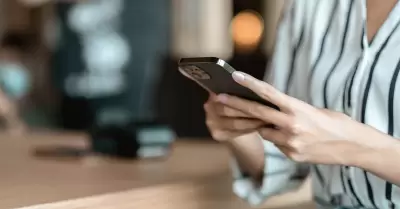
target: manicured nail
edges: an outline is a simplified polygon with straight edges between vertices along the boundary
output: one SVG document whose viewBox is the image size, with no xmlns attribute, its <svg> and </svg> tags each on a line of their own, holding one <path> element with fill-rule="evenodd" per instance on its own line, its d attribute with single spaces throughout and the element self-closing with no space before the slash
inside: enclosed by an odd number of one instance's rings
<svg viewBox="0 0 400 209">
<path fill-rule="evenodd" d="M 243 73 L 239 72 L 234 72 L 233 75 L 234 80 L 239 82 L 244 80 L 245 79 L 245 75 Z"/>
<path fill-rule="evenodd" d="M 226 102 L 227 100 L 227 96 L 223 94 L 221 94 L 217 96 L 217 101 L 221 102 L 222 103 Z"/>
</svg>

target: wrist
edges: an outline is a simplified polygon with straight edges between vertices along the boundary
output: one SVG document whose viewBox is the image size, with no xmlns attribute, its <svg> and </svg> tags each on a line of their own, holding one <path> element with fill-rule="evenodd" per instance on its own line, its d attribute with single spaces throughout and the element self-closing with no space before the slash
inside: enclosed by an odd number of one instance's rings
<svg viewBox="0 0 400 209">
<path fill-rule="evenodd" d="M 254 132 L 252 133 L 251 133 L 236 137 L 222 141 L 220 142 L 229 148 L 233 148 L 240 147 L 238 148 L 246 147 L 247 145 L 251 146 L 251 143 L 248 142 L 251 141 L 256 138 L 259 138 L 258 134 Z"/>
<path fill-rule="evenodd" d="M 264 155 L 264 147 L 262 141 L 256 133 L 250 133 L 242 136 L 223 141 L 223 143 L 229 150 L 232 156 L 236 161 L 240 169 L 244 173 L 246 173 L 256 180 L 262 177 L 265 162 Z"/>
<path fill-rule="evenodd" d="M 366 139 L 363 145 L 359 146 L 359 148 L 352 153 L 348 153 L 347 159 L 348 165 L 360 168 L 367 170 L 370 170 L 373 165 L 380 164 L 388 159 L 395 159 L 399 158 L 400 154 L 400 143 L 393 138 L 389 136 L 384 134 L 380 134 L 380 136 L 371 136 L 363 139 Z"/>
</svg>

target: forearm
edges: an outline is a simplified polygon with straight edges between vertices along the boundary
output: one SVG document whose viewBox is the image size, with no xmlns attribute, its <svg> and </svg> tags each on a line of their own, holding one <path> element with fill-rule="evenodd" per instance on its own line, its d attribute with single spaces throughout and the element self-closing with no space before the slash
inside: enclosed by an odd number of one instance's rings
<svg viewBox="0 0 400 209">
<path fill-rule="evenodd" d="M 248 135 L 226 142 L 231 151 L 236 158 L 237 164 L 233 166 L 233 173 L 235 178 L 232 185 L 233 192 L 239 197 L 255 207 L 260 207 L 269 198 L 279 193 L 283 193 L 298 188 L 300 181 L 296 180 L 292 181 L 291 177 L 296 173 L 296 164 L 281 153 L 275 145 L 264 140 L 257 134 Z M 245 171 L 251 176 L 242 178 Z M 241 172 L 237 172 L 238 165 Z"/>
<path fill-rule="evenodd" d="M 262 178 L 264 166 L 265 164 L 264 149 L 262 141 L 256 132 L 251 134 L 245 135 L 231 140 L 226 142 L 225 143 L 235 157 L 238 164 L 242 171 L 249 174 L 253 179 L 258 180 Z"/>
<path fill-rule="evenodd" d="M 377 141 L 377 144 L 373 147 L 366 148 L 359 152 L 350 159 L 351 164 L 357 167 L 364 169 L 389 182 L 400 186 L 400 141 L 391 137 L 387 135 L 382 134 L 382 135 L 371 140 Z"/>
</svg>

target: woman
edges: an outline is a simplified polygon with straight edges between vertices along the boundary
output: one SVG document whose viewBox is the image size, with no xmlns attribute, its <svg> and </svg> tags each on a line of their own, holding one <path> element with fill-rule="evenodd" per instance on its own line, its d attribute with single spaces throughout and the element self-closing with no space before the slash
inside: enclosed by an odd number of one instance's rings
<svg viewBox="0 0 400 209">
<path fill-rule="evenodd" d="M 400 134 L 400 110 L 396 107 L 400 106 L 400 83 L 398 76 L 400 69 L 400 5 L 397 0 L 378 1 L 374 0 L 296 0 L 291 3 L 282 17 L 278 31 L 271 71 L 266 83 L 241 72 L 235 73 L 233 77 L 240 84 L 250 89 L 265 99 L 279 106 L 280 112 L 263 105 L 228 95 L 211 95 L 205 106 L 208 127 L 214 138 L 228 146 L 234 154 L 238 172 L 233 187 L 235 193 L 253 205 L 258 205 L 268 197 L 284 190 L 290 177 L 295 174 L 299 163 L 311 165 L 314 199 L 318 208 L 400 208 L 400 142 L 397 138 Z"/>
</svg>

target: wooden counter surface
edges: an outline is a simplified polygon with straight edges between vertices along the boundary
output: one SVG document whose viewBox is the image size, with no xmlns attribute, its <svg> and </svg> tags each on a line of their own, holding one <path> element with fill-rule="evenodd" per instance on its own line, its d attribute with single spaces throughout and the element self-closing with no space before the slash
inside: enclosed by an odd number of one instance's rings
<svg viewBox="0 0 400 209">
<path fill-rule="evenodd" d="M 72 159 L 46 159 L 35 157 L 32 152 L 37 148 L 52 145 L 61 145 L 79 147 L 83 148 L 87 146 L 86 136 L 82 134 L 62 133 L 35 133 L 25 137 L 13 138 L 0 134 L 0 168 L 0 208 L 60 208 L 78 209 L 89 208 L 108 208 L 118 209 L 133 208 L 137 209 L 146 208 L 160 209 L 223 208 L 244 209 L 249 207 L 231 193 L 231 178 L 228 164 L 229 156 L 227 150 L 216 143 L 178 140 L 175 144 L 171 156 L 163 160 L 124 161 L 96 156 Z M 272 198 L 265 204 L 265 208 L 313 208 L 309 203 L 309 187 L 307 183 L 302 191 Z"/>
</svg>

